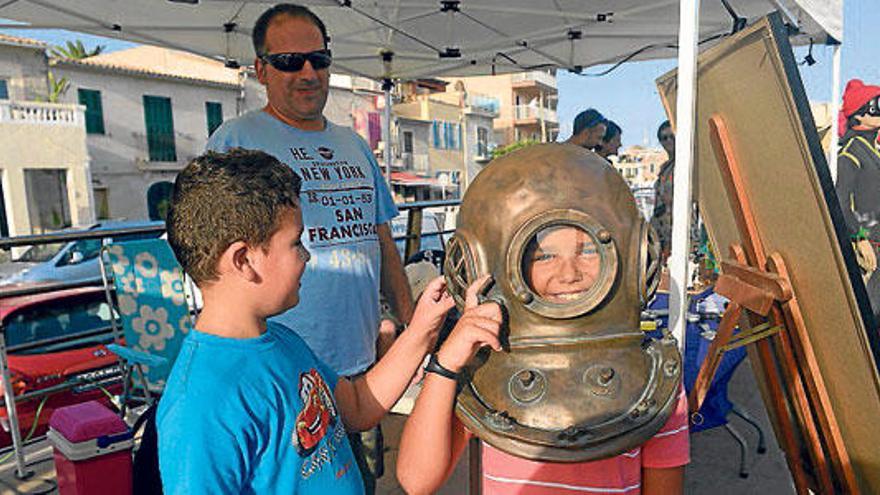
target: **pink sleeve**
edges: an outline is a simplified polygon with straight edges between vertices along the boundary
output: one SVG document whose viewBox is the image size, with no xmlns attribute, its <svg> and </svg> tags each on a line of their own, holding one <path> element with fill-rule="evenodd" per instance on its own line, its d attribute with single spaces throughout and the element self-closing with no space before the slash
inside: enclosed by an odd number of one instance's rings
<svg viewBox="0 0 880 495">
<path fill-rule="evenodd" d="M 682 388 L 679 396 L 678 403 L 674 411 L 662 429 L 642 446 L 642 467 L 647 468 L 669 468 L 682 466 L 688 464 L 690 460 L 689 451 L 688 418 L 688 406 L 685 393 Z"/>
</svg>

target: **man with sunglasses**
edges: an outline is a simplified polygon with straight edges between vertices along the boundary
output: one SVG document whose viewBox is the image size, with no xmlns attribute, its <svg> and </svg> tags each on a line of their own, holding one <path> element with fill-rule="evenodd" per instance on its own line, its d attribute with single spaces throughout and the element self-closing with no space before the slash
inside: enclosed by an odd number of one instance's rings
<svg viewBox="0 0 880 495">
<path fill-rule="evenodd" d="M 880 86 L 866 85 L 860 80 L 854 79 L 848 82 L 843 97 L 843 103 L 839 116 L 839 131 L 842 138 L 838 162 L 836 190 L 859 265 L 862 271 L 876 321 L 880 321 L 880 277 L 877 273 L 877 251 L 880 244 L 880 153 L 877 141 L 880 128 Z"/>
<path fill-rule="evenodd" d="M 673 192 L 673 177 L 675 153 L 675 135 L 668 120 L 665 120 L 659 127 L 657 131 L 657 137 L 661 145 L 667 154 L 668 158 L 660 167 L 657 178 L 654 185 L 655 201 L 651 224 L 656 232 L 660 243 L 661 251 L 661 258 L 665 261 L 669 256 L 671 249 L 672 198 Z"/>
<path fill-rule="evenodd" d="M 349 128 L 330 123 L 323 115 L 329 92 L 329 69 L 332 59 L 326 27 L 320 19 L 307 8 L 292 4 L 279 4 L 265 11 L 256 22 L 252 34 L 256 56 L 255 65 L 256 77 L 265 88 L 268 100 L 265 107 L 224 123 L 209 139 L 208 150 L 223 151 L 236 147 L 265 151 L 289 166 L 302 177 L 301 205 L 305 228 L 302 239 L 312 257 L 301 280 L 301 294 L 305 294 L 299 305 L 273 320 L 299 333 L 320 359 L 342 376 L 355 376 L 364 373 L 377 359 L 376 346 L 380 323 L 380 288 L 400 321 L 408 322 L 412 314 L 413 305 L 407 280 L 388 225 L 398 213 L 375 159 L 367 144 Z M 382 472 L 381 432 L 375 430 L 349 436 L 368 493 L 374 493 L 376 479 Z"/>
</svg>

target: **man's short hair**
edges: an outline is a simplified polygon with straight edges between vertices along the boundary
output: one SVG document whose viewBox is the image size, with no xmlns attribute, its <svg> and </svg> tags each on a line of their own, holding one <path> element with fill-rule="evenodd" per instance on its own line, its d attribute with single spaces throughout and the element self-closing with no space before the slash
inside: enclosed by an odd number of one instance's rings
<svg viewBox="0 0 880 495">
<path fill-rule="evenodd" d="M 283 3 L 274 6 L 264 12 L 256 21 L 252 33 L 252 40 L 255 52 L 258 57 L 266 55 L 265 42 L 268 29 L 272 21 L 279 16 L 284 15 L 296 18 L 302 18 L 310 21 L 318 28 L 321 33 L 325 48 L 327 48 L 329 43 L 329 37 L 324 23 L 319 17 L 306 7 L 297 4 Z"/>
<path fill-rule="evenodd" d="M 265 246 L 278 228 L 280 212 L 288 208 L 297 208 L 301 179 L 292 169 L 265 152 L 234 148 L 225 153 L 208 152 L 192 160 L 177 176 L 172 192 L 167 221 L 168 241 L 185 272 L 198 284 L 217 279 L 217 264 L 223 252 L 234 242 L 242 241 L 252 246 Z"/>
<path fill-rule="evenodd" d="M 606 120 L 602 114 L 597 110 L 591 108 L 581 112 L 575 117 L 573 125 L 573 131 L 572 135 L 575 136 L 581 133 L 584 129 L 591 128 L 599 124 L 606 123 Z"/>
<path fill-rule="evenodd" d="M 606 124 L 606 131 L 603 137 L 603 142 L 607 143 L 611 141 L 615 137 L 622 134 L 622 130 L 620 126 L 613 121 L 607 119 Z"/>
<path fill-rule="evenodd" d="M 658 141 L 662 141 L 661 136 L 663 131 L 668 128 L 671 128 L 671 124 L 669 120 L 664 120 L 666 121 L 662 122 L 658 128 L 657 133 L 657 137 Z"/>
</svg>

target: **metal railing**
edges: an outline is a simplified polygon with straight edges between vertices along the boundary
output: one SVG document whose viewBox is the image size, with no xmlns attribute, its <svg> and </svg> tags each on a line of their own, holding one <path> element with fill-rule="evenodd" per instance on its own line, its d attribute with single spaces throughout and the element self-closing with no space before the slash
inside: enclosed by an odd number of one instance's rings
<svg viewBox="0 0 880 495">
<path fill-rule="evenodd" d="M 554 123 L 558 122 L 558 116 L 556 111 L 549 108 L 543 108 L 538 106 L 526 105 L 516 105 L 514 108 L 514 116 L 516 120 L 535 119 L 539 119 Z"/>
<path fill-rule="evenodd" d="M 557 86 L 557 81 L 554 75 L 544 71 L 529 71 L 527 72 L 515 73 L 511 75 L 511 82 L 515 84 L 520 83 L 528 83 L 533 82 L 542 84 L 546 86 L 556 88 Z"/>
<path fill-rule="evenodd" d="M 0 319 L 0 371 L 3 389 L 3 400 L 0 405 L 6 409 L 16 466 L 16 476 L 22 480 L 31 474 L 27 471 L 24 455 L 25 442 L 22 438 L 17 405 L 23 402 L 43 398 L 53 394 L 84 385 L 106 384 L 122 378 L 120 371 L 107 374 L 98 373 L 93 379 L 80 377 L 69 379 L 62 383 L 16 395 L 12 384 L 8 353 L 23 352 L 48 346 L 81 343 L 82 339 L 106 335 L 108 339 L 115 337 L 111 326 L 89 329 L 62 337 L 46 339 L 13 346 L 6 346 L 6 329 Z M 0 250 L 28 246 L 92 239 L 114 238 L 129 235 L 165 232 L 164 224 L 152 226 L 98 230 L 68 231 L 61 233 L 0 238 Z M 422 212 L 427 209 L 453 208 L 460 205 L 460 200 L 447 200 L 397 204 L 399 210 L 408 212 L 407 234 L 395 236 L 395 240 L 405 240 L 405 260 L 418 252 L 421 240 Z M 55 282 L 25 287 L 0 287 L 0 300 L 13 297 L 35 295 L 82 287 L 100 287 L 105 283 L 102 277 L 73 282 Z M 440 233 L 430 231 L 429 235 L 438 234 L 442 236 L 454 232 L 454 229 L 441 229 Z M 114 365 L 87 371 L 111 370 Z M 115 318 L 112 310 L 110 318 Z M 35 423 L 40 418 L 34 418 Z"/>
</svg>

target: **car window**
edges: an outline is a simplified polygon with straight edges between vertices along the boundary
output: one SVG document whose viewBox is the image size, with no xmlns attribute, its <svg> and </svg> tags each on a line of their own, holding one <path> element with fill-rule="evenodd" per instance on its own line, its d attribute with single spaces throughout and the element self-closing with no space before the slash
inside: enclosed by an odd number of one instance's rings
<svg viewBox="0 0 880 495">
<path fill-rule="evenodd" d="M 30 246 L 23 254 L 16 259 L 16 261 L 27 262 L 41 262 L 48 261 L 57 254 L 66 243 L 61 242 L 57 243 Z"/>
<path fill-rule="evenodd" d="M 4 330 L 7 346 L 11 347 L 58 338 L 110 326 L 111 310 L 106 301 L 101 298 L 92 297 L 86 298 L 57 300 L 26 309 L 16 313 L 4 323 Z M 25 354 L 42 352 L 44 349 L 37 348 L 20 353 Z M 70 343 L 68 347 L 73 347 L 75 343 Z"/>
</svg>

